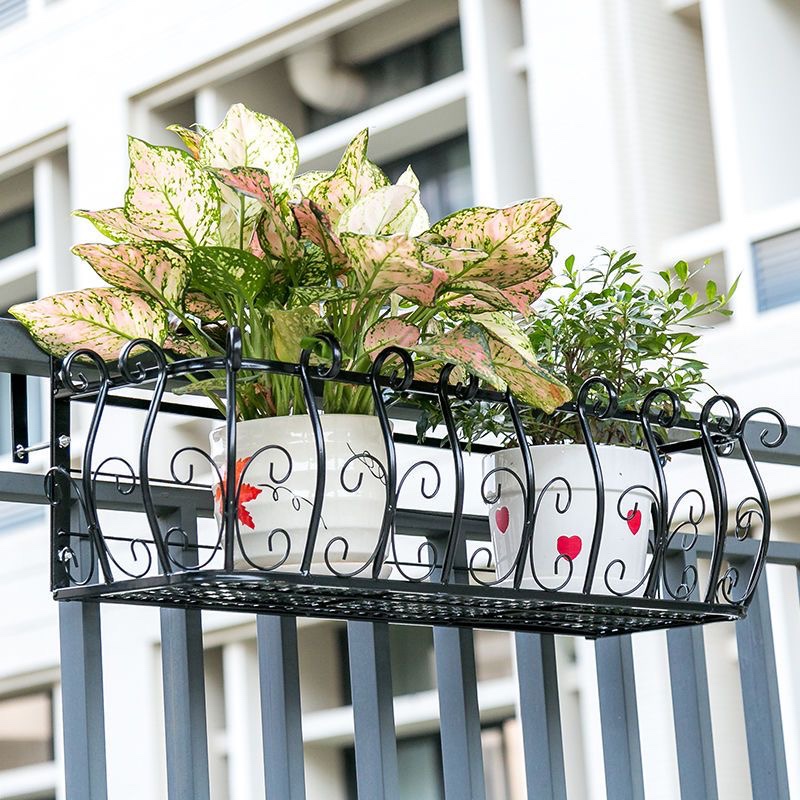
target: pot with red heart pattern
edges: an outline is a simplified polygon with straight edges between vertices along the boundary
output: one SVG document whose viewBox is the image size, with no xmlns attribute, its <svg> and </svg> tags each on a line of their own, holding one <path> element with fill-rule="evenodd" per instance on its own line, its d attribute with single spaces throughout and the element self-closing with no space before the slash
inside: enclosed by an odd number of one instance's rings
<svg viewBox="0 0 800 800">
<path fill-rule="evenodd" d="M 533 561 L 539 584 L 533 577 L 528 557 L 521 588 L 582 592 L 595 523 L 597 494 L 587 448 L 581 444 L 534 446 L 530 448 L 534 466 L 538 512 L 533 537 Z M 605 487 L 605 511 L 599 555 L 592 587 L 592 594 L 640 594 L 647 565 L 647 551 L 652 507 L 657 487 L 655 472 L 649 454 L 640 449 L 610 445 L 597 445 Z M 522 487 L 526 483 L 520 448 L 514 448 L 489 455 L 484 460 L 484 494 L 490 505 L 489 520 L 498 578 L 508 575 L 499 585 L 512 586 L 513 568 L 520 546 L 525 513 Z"/>
<path fill-rule="evenodd" d="M 234 541 L 234 569 L 261 568 L 297 572 L 306 543 L 316 487 L 316 446 L 309 416 L 298 415 L 250 420 L 237 423 L 236 483 L 238 487 L 238 534 Z M 386 450 L 379 422 L 376 416 L 345 414 L 320 414 L 325 444 L 325 490 L 311 571 L 324 574 L 353 572 L 370 558 L 377 544 L 386 502 Z M 225 481 L 225 427 L 218 427 L 210 433 L 211 456 Z M 219 482 L 214 481 L 215 517 L 220 522 L 223 492 Z"/>
</svg>

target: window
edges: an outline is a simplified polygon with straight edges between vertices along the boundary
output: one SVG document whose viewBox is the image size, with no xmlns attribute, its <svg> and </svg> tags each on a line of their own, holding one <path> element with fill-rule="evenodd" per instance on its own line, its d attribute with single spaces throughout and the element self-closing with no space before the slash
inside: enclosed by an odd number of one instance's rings
<svg viewBox="0 0 800 800">
<path fill-rule="evenodd" d="M 403 95 L 461 71 L 463 67 L 460 32 L 460 28 L 456 24 L 439 31 L 429 37 L 357 65 L 355 69 L 361 74 L 367 85 L 366 99 L 362 108 L 340 114 L 325 112 L 305 104 L 306 132 L 314 131 L 339 121 L 350 115 Z"/>
<path fill-rule="evenodd" d="M 800 301 L 800 229 L 754 242 L 753 247 L 753 260 L 755 272 L 758 308 L 762 312 L 781 306 Z"/>
<path fill-rule="evenodd" d="M 0 771 L 53 761 L 54 755 L 52 692 L 49 688 L 0 699 Z"/>
<path fill-rule="evenodd" d="M 32 205 L 0 217 L 0 260 L 35 246 L 34 217 L 34 209 Z"/>
<path fill-rule="evenodd" d="M 470 164 L 468 135 L 466 133 L 421 149 L 381 165 L 393 183 L 411 163 L 421 185 L 421 199 L 433 222 L 458 209 L 472 205 L 472 181 Z"/>
<path fill-rule="evenodd" d="M 443 800 L 444 796 L 443 771 L 441 757 L 441 741 L 438 733 L 397 739 L 397 750 L 399 781 L 399 797 L 403 800 Z M 355 758 L 355 751 L 353 746 L 343 749 L 346 797 L 356 799 L 357 793 Z"/>
<path fill-rule="evenodd" d="M 27 4 L 26 0 L 0 0 L 0 29 L 9 26 L 21 20 L 26 16 L 27 8 Z"/>
</svg>

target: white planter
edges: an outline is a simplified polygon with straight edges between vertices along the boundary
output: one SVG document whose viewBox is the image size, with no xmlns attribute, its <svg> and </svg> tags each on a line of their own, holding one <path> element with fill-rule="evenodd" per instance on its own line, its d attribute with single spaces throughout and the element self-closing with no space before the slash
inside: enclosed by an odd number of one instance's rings
<svg viewBox="0 0 800 800">
<path fill-rule="evenodd" d="M 303 556 L 314 499 L 317 473 L 315 443 L 309 416 L 298 415 L 237 422 L 237 479 L 247 486 L 239 495 L 239 537 L 234 539 L 235 569 L 274 568 L 286 556 L 278 570 L 297 571 Z M 325 548 L 337 537 L 343 537 L 350 547 L 344 560 L 342 541 L 331 543 L 328 555 L 334 571 L 349 573 L 366 562 L 376 547 L 385 505 L 385 476 L 386 454 L 378 418 L 366 415 L 322 414 L 320 418 L 324 434 L 326 479 L 322 515 L 314 550 L 313 572 L 331 573 L 325 564 Z M 225 429 L 221 426 L 210 433 L 211 455 L 224 478 L 225 464 Z M 221 492 L 215 490 L 215 513 L 219 523 L 221 511 Z"/>
<path fill-rule="evenodd" d="M 547 490 L 541 500 L 533 537 L 533 554 L 536 576 L 545 588 L 573 592 L 582 592 L 594 530 L 596 507 L 596 491 L 587 448 L 581 444 L 535 446 L 531 448 L 537 496 L 550 481 L 558 477 L 566 479 L 572 490 L 571 503 L 565 513 L 559 513 L 556 502 L 564 509 L 568 495 L 562 480 Z M 633 448 L 598 445 L 597 449 L 605 483 L 605 511 L 600 550 L 592 588 L 593 594 L 612 594 L 605 581 L 608 568 L 608 583 L 616 593 L 628 593 L 642 581 L 647 564 L 647 547 L 651 521 L 652 496 L 637 485 L 656 491 L 656 479 L 649 453 Z M 487 497 L 493 497 L 499 483 L 501 496 L 489 509 L 489 519 L 498 577 L 511 570 L 519 548 L 524 520 L 524 506 L 521 488 L 512 476 L 502 471 L 488 475 L 495 468 L 509 468 L 525 483 L 521 451 L 516 448 L 491 454 L 484 461 Z M 541 589 L 532 576 L 530 562 L 527 558 L 522 588 Z M 556 564 L 559 555 L 571 556 L 573 570 L 568 582 L 569 562 L 563 558 Z M 625 564 L 624 578 L 620 578 L 620 564 L 611 564 L 617 559 Z M 501 585 L 512 585 L 513 572 Z M 643 587 L 634 593 L 641 595 Z"/>
</svg>

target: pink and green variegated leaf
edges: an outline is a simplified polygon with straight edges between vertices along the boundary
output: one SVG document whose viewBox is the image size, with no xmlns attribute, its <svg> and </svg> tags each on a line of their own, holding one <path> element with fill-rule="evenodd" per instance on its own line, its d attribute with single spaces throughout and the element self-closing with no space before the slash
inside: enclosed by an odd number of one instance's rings
<svg viewBox="0 0 800 800">
<path fill-rule="evenodd" d="M 487 259 L 487 254 L 479 250 L 454 248 L 448 245 L 429 242 L 418 238 L 420 258 L 426 263 L 446 271 L 450 276 L 457 278 L 472 269 L 478 263 Z"/>
<path fill-rule="evenodd" d="M 188 313 L 196 317 L 204 322 L 215 322 L 224 319 L 222 310 L 211 300 L 206 296 L 199 292 L 187 292 L 184 298 L 184 310 Z"/>
<path fill-rule="evenodd" d="M 414 325 L 397 318 L 388 318 L 380 320 L 369 329 L 364 339 L 364 349 L 368 352 L 381 350 L 389 346 L 397 346 L 407 348 L 412 346 L 418 342 L 420 335 L 419 329 Z"/>
<path fill-rule="evenodd" d="M 236 167 L 232 169 L 221 168 L 209 170 L 217 179 L 226 186 L 249 197 L 257 200 L 264 205 L 273 205 L 272 185 L 268 174 L 265 170 L 252 167 Z"/>
<path fill-rule="evenodd" d="M 163 345 L 164 349 L 169 350 L 178 355 L 193 358 L 198 358 L 207 356 L 208 352 L 207 348 L 193 336 L 185 334 L 170 333 L 167 337 Z"/>
<path fill-rule="evenodd" d="M 269 312 L 272 321 L 271 330 L 271 339 L 275 356 L 279 360 L 289 362 L 298 362 L 303 347 L 301 343 L 304 338 L 311 336 L 323 327 L 323 322 L 319 316 L 313 309 L 306 307 L 299 307 L 288 310 L 275 309 Z"/>
<path fill-rule="evenodd" d="M 421 201 L 420 188 L 419 180 L 410 165 L 398 179 L 396 185 L 401 186 L 408 186 L 414 190 L 415 196 L 413 201 L 414 215 L 409 224 L 407 232 L 410 236 L 416 236 L 428 229 L 430 225 L 430 221 L 429 216 Z"/>
<path fill-rule="evenodd" d="M 515 310 L 527 317 L 531 315 L 531 305 L 538 299 L 553 277 L 553 270 L 549 267 L 532 279 L 501 290 L 504 295 L 513 306 Z"/>
<path fill-rule="evenodd" d="M 85 219 L 92 223 L 97 230 L 112 241 L 119 242 L 135 243 L 145 240 L 163 239 L 166 237 L 160 235 L 158 231 L 151 231 L 130 221 L 121 207 L 97 211 L 79 210 L 73 211 L 73 216 Z"/>
<path fill-rule="evenodd" d="M 389 186 L 370 192 L 341 214 L 336 229 L 338 235 L 348 232 L 370 235 L 390 235 L 399 233 L 408 234 L 417 212 L 414 201 L 416 196 L 415 190 L 409 186 Z"/>
<path fill-rule="evenodd" d="M 307 197 L 312 188 L 322 181 L 330 177 L 333 172 L 318 170 L 312 170 L 295 177 L 292 189 L 292 199 L 298 201 L 303 198 Z"/>
<path fill-rule="evenodd" d="M 441 363 L 431 364 L 419 364 L 415 362 L 414 369 L 414 377 L 416 380 L 434 383 L 438 382 L 443 366 Z M 470 376 L 462 365 L 454 365 L 455 367 L 451 373 L 450 380 L 453 383 L 461 382 L 464 385 Z"/>
<path fill-rule="evenodd" d="M 299 161 L 297 144 L 291 132 L 284 124 L 270 117 L 250 110 L 241 104 L 234 104 L 229 110 L 220 126 L 208 132 L 202 139 L 200 146 L 200 162 L 205 166 L 219 168 L 254 167 L 268 172 L 273 186 L 278 193 L 287 193 L 292 185 Z"/>
<path fill-rule="evenodd" d="M 489 341 L 494 367 L 497 373 L 508 385 L 514 395 L 524 402 L 550 413 L 572 397 L 568 388 L 556 378 L 536 364 L 524 359 L 517 350 L 492 337 Z"/>
<path fill-rule="evenodd" d="M 198 131 L 187 128 L 177 124 L 167 126 L 167 130 L 175 133 L 183 142 L 189 152 L 195 159 L 199 159 L 199 149 L 202 136 Z"/>
<path fill-rule="evenodd" d="M 131 164 L 128 190 L 125 199 L 125 215 L 135 224 L 151 232 L 154 237 L 178 243 L 187 242 L 191 245 L 201 245 L 213 241 L 220 222 L 220 196 L 213 179 L 189 154 L 175 148 L 154 146 L 130 136 L 129 151 Z"/>
<path fill-rule="evenodd" d="M 450 363 L 464 367 L 468 372 L 475 375 L 500 391 L 506 389 L 506 383 L 495 370 L 491 355 L 489 338 L 481 327 L 468 321 L 440 335 L 425 338 L 422 342 L 409 349 L 423 356 L 444 363 Z"/>
<path fill-rule="evenodd" d="M 461 311 L 479 312 L 497 310 L 509 311 L 514 310 L 514 306 L 501 290 L 481 281 L 470 281 L 451 281 L 447 288 L 453 290 L 441 296 L 443 301 L 450 309 Z"/>
<path fill-rule="evenodd" d="M 116 359 L 121 349 L 132 339 L 143 338 L 162 344 L 168 332 L 166 311 L 151 297 L 116 288 L 98 288 L 63 293 L 20 305 L 12 306 L 9 310 L 27 329 L 38 345 L 53 356 L 64 357 L 74 349 L 85 348 L 93 350 L 104 360 Z"/>
<path fill-rule="evenodd" d="M 292 206 L 293 213 L 299 227 L 301 236 L 311 241 L 321 249 L 329 263 L 336 267 L 347 265 L 347 258 L 337 236 L 333 232 L 330 221 L 324 212 L 311 200 L 305 198 L 298 204 Z"/>
<path fill-rule="evenodd" d="M 473 280 L 480 280 L 502 289 L 525 282 L 541 273 L 550 266 L 554 254 L 549 242 L 560 208 L 554 200 L 546 198 L 526 201 L 504 209 L 498 209 L 479 207 L 458 211 L 432 226 L 431 233 L 440 236 L 454 248 L 481 250 L 487 254 L 487 258 L 468 270 L 468 277 Z"/>
<path fill-rule="evenodd" d="M 336 170 L 328 177 L 319 182 L 311 188 L 308 195 L 322 210 L 330 220 L 332 225 L 336 225 L 342 213 L 351 206 L 360 198 L 372 191 L 387 186 L 389 182 L 384 173 L 367 159 L 368 131 L 364 129 L 348 146 Z"/>
<path fill-rule="evenodd" d="M 414 240 L 402 235 L 385 237 L 367 236 L 348 233 L 341 236 L 342 246 L 348 256 L 351 268 L 347 275 L 348 284 L 352 281 L 363 293 L 373 293 L 390 291 L 400 287 L 406 288 L 420 284 L 429 284 L 433 277 L 433 271 L 419 261 Z"/>
<path fill-rule="evenodd" d="M 421 306 L 430 307 L 435 304 L 441 286 L 446 283 L 448 276 L 444 270 L 431 268 L 431 278 L 429 282 L 399 286 L 395 290 L 397 294 L 404 298 L 412 301 Z"/>
<path fill-rule="evenodd" d="M 247 251 L 224 247 L 200 247 L 191 252 L 190 261 L 192 272 L 191 287 L 199 290 L 212 298 L 227 295 L 236 294 L 251 301 L 263 288 L 268 277 L 265 263 Z"/>
<path fill-rule="evenodd" d="M 72 252 L 90 264 L 98 275 L 109 284 L 136 292 L 148 294 L 172 306 L 176 306 L 184 292 L 189 280 L 190 270 L 184 258 L 169 248 L 156 246 L 143 248 L 121 243 L 116 245 L 94 244 L 83 244 L 73 247 Z"/>
<path fill-rule="evenodd" d="M 297 236 L 298 232 L 294 218 L 291 219 L 292 228 L 290 228 L 278 210 L 271 206 L 265 206 L 257 231 L 259 242 L 263 251 L 273 258 L 292 263 L 298 263 L 303 260 L 305 252 Z"/>
<path fill-rule="evenodd" d="M 517 322 L 510 315 L 494 312 L 476 314 L 471 317 L 472 321 L 483 327 L 489 337 L 513 349 L 528 363 L 536 365 L 537 359 L 526 334 Z"/>
</svg>

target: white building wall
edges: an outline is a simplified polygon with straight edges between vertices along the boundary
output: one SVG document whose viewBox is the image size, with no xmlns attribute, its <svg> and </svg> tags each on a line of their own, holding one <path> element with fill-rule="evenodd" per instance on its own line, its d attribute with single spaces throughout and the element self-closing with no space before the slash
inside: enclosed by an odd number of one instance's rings
<svg viewBox="0 0 800 800">
<path fill-rule="evenodd" d="M 0 263 L 3 299 L 35 287 L 40 294 L 98 282 L 87 266 L 67 255 L 70 243 L 97 238 L 90 224 L 67 216 L 69 208 L 102 208 L 119 204 L 127 177 L 126 133 L 167 143 L 162 127 L 172 121 L 217 124 L 229 104 L 241 100 L 299 127 L 302 111 L 288 83 L 283 56 L 290 50 L 334 33 L 341 57 L 364 60 L 461 14 L 464 72 L 300 138 L 305 167 L 328 166 L 350 137 L 365 124 L 372 128 L 373 158 L 387 159 L 468 129 L 475 203 L 504 204 L 535 193 L 561 200 L 570 229 L 558 234 L 560 254 L 590 255 L 596 246 L 634 246 L 653 267 L 716 256 L 728 282 L 742 273 L 734 319 L 709 335 L 704 346 L 716 388 L 739 399 L 744 408 L 769 403 L 800 424 L 800 356 L 797 304 L 758 314 L 751 246 L 756 239 L 800 227 L 800 107 L 795 99 L 800 66 L 800 12 L 793 0 L 600 0 L 589 4 L 576 0 L 464 0 L 411 6 L 398 0 L 306 0 L 258 5 L 247 1 L 60 0 L 32 3 L 29 18 L 0 31 L 0 138 L 0 213 L 29 194 L 35 198 L 37 247 Z M 158 620 L 153 610 L 110 608 L 103 611 L 110 797 L 163 797 L 163 720 L 159 709 Z M 46 532 L 40 521 L 0 532 L 0 608 L 16 608 L 0 620 L 0 695 L 57 682 L 57 610 L 47 596 Z M 209 671 L 210 752 L 218 796 L 244 800 L 261 792 L 257 727 L 253 727 L 254 631 L 239 618 L 209 614 L 207 644 L 216 648 Z M 334 629 L 318 624 L 302 628 L 309 797 L 344 798 L 340 746 L 352 739 L 352 715 L 340 707 L 336 661 L 313 663 L 315 646 L 335 653 Z M 571 798 L 605 798 L 593 645 L 578 641 L 573 664 L 561 651 L 563 724 L 575 743 L 568 776 Z M 706 633 L 721 797 L 749 797 L 733 637 L 728 626 L 717 626 Z M 652 797 L 676 797 L 677 778 L 661 638 L 636 640 L 646 778 Z M 397 728 L 410 734 L 437 728 L 434 694 L 398 699 Z M 28 796 L 31 786 L 58 788 L 58 768 L 46 765 L 32 772 L 0 775 L 0 798 Z M 513 682 L 496 676 L 481 685 L 482 707 L 488 720 L 513 715 Z M 782 678 L 787 745 L 797 793 L 800 707 L 791 683 Z M 784 668 L 796 662 L 797 613 L 776 614 L 778 658 Z M 797 538 L 799 511 L 788 501 L 779 514 L 779 535 Z M 778 605 L 797 606 L 796 585 L 784 577 L 771 587 Z M 798 480 L 786 472 L 776 476 L 777 495 L 796 496 Z"/>
</svg>

